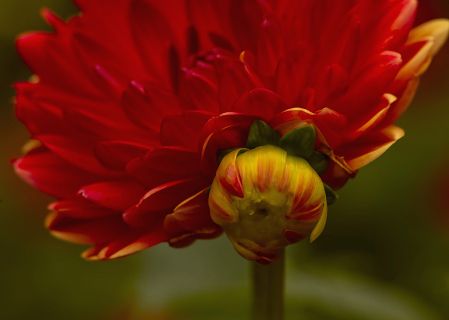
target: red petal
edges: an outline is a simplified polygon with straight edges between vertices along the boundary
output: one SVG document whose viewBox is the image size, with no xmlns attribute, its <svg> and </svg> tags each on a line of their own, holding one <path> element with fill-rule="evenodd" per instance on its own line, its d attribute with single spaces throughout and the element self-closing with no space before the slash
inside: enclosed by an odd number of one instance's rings
<svg viewBox="0 0 449 320">
<path fill-rule="evenodd" d="M 232 112 L 226 112 L 228 113 L 223 113 L 216 117 L 210 118 L 208 122 L 203 126 L 200 136 L 199 143 L 200 149 L 202 149 L 206 140 L 210 137 L 211 134 L 216 133 L 230 126 L 240 124 L 247 123 L 251 124 L 257 117 L 257 116 L 238 113 Z"/>
<path fill-rule="evenodd" d="M 406 40 L 409 32 L 413 25 L 414 19 L 417 11 L 418 1 L 414 0 L 405 0 L 400 4 L 402 7 L 399 13 L 396 18 L 392 24 L 390 29 L 392 33 L 392 36 L 388 37 L 384 45 L 386 49 L 391 50 L 397 50 Z"/>
<path fill-rule="evenodd" d="M 132 81 L 127 90 L 123 94 L 121 102 L 123 108 L 127 116 L 136 124 L 143 128 L 149 129 L 157 133 L 160 129 L 160 125 L 163 119 L 167 116 L 181 113 L 181 107 L 177 98 L 173 94 L 163 91 L 151 86 L 144 87 L 144 92 L 140 91 L 142 89 L 139 84 Z"/>
<path fill-rule="evenodd" d="M 301 94 L 305 87 L 308 73 L 313 56 L 309 47 L 303 46 L 287 51 L 279 61 L 277 68 L 276 80 L 277 82 L 276 91 L 283 100 L 290 106 L 296 106 L 296 105 Z"/>
<path fill-rule="evenodd" d="M 209 185 L 210 185 L 210 182 L 206 182 L 202 177 L 195 177 L 188 179 L 169 183 L 150 190 L 141 200 L 136 206 L 126 211 L 123 215 L 124 220 L 129 224 L 133 226 L 140 227 L 151 225 L 156 220 L 171 212 L 177 205 Z"/>
<path fill-rule="evenodd" d="M 162 221 L 160 221 L 147 229 L 135 229 L 120 237 L 105 246 L 99 246 L 91 248 L 85 251 L 82 256 L 87 259 L 92 260 L 99 260 L 120 258 L 137 252 L 153 246 L 168 240 L 167 234 L 165 234 Z"/>
<path fill-rule="evenodd" d="M 397 100 L 394 96 L 386 94 L 382 98 L 378 103 L 378 104 L 359 117 L 360 118 L 354 120 L 340 132 L 341 135 L 345 141 L 351 141 L 357 138 L 361 135 L 371 130 L 381 123 L 387 114 L 390 108 L 391 104 Z"/>
<path fill-rule="evenodd" d="M 372 102 L 377 103 L 378 99 L 380 99 L 394 79 L 402 64 L 402 60 L 400 54 L 393 52 L 388 52 L 386 51 L 375 57 L 368 67 L 365 68 L 359 75 L 354 77 L 349 89 L 341 99 L 333 105 L 332 109 L 346 115 L 351 115 L 351 118 L 355 118 L 359 115 L 364 113 L 372 107 Z M 359 106 L 355 113 L 354 106 L 355 105 Z"/>
<path fill-rule="evenodd" d="M 222 160 L 219 167 L 216 172 L 216 176 L 214 182 L 218 184 L 229 194 L 238 197 L 243 198 L 244 196 L 242 180 L 241 175 L 242 175 L 236 163 L 236 160 L 240 149 L 234 151 Z M 266 188 L 259 186 L 260 192 L 265 192 Z"/>
<path fill-rule="evenodd" d="M 75 194 L 81 186 L 89 184 L 98 181 L 99 177 L 74 166 L 51 152 L 41 152 L 27 155 L 23 158 L 17 159 L 14 163 L 16 173 L 23 179 L 30 184 L 36 187 L 43 192 L 59 198 L 69 197 Z"/>
<path fill-rule="evenodd" d="M 383 124 L 390 125 L 394 123 L 402 114 L 407 108 L 412 100 L 414 96 L 419 83 L 419 77 L 414 76 L 408 83 L 403 93 L 401 94 L 399 100 L 392 104 L 386 117 L 383 121 Z"/>
<path fill-rule="evenodd" d="M 167 89 L 171 88 L 169 52 L 170 52 L 170 45 L 176 43 L 177 41 L 172 30 L 172 26 L 180 27 L 186 20 L 180 20 L 175 24 L 169 24 L 164 14 L 153 4 L 147 1 L 137 0 L 130 3 L 129 14 L 129 24 L 132 36 L 134 40 L 134 45 L 137 49 L 143 63 L 146 67 L 151 76 L 155 76 L 159 83 Z M 187 29 L 187 24 L 184 28 Z"/>
<path fill-rule="evenodd" d="M 30 32 L 21 35 L 16 42 L 16 47 L 19 54 L 33 73 L 38 75 L 41 82 L 50 83 L 70 92 L 75 92 L 80 95 L 85 96 L 91 96 L 99 93 L 96 88 L 85 84 L 90 82 L 80 70 L 83 66 L 75 62 L 72 55 L 62 43 L 57 41 L 58 39 L 57 35 L 49 33 L 34 33 Z"/>
<path fill-rule="evenodd" d="M 275 115 L 289 108 L 276 94 L 268 90 L 262 89 L 256 89 L 249 92 L 243 94 L 236 102 L 233 107 L 233 111 L 244 114 L 257 116 L 266 121 L 270 119 Z"/>
<path fill-rule="evenodd" d="M 316 112 L 316 118 L 321 122 L 327 125 L 333 129 L 340 129 L 345 126 L 348 122 L 348 121 L 347 117 L 331 109 L 327 108 L 324 108 Z"/>
<path fill-rule="evenodd" d="M 275 129 L 283 124 L 297 120 L 302 120 L 313 119 L 315 116 L 315 114 L 305 109 L 299 108 L 295 108 L 293 109 L 289 109 L 282 112 L 274 116 L 268 123 L 271 127 Z"/>
<path fill-rule="evenodd" d="M 231 110 L 233 105 L 240 95 L 241 95 L 245 92 L 249 91 L 255 87 L 250 77 L 246 71 L 243 63 L 239 61 L 230 61 L 224 68 L 220 82 L 219 80 L 218 94 L 220 106 L 220 110 L 225 112 Z"/>
<path fill-rule="evenodd" d="M 334 40 L 337 42 L 335 50 L 332 50 L 331 58 L 333 62 L 338 64 L 342 66 L 346 71 L 351 71 L 353 66 L 357 60 L 357 54 L 358 52 L 361 34 L 361 21 L 359 17 L 355 15 L 350 14 L 346 21 L 348 21 L 343 25 L 343 30 L 338 32 L 338 36 L 334 36 Z"/>
<path fill-rule="evenodd" d="M 206 78 L 198 74 L 191 70 L 184 69 L 184 78 L 186 87 L 188 91 L 193 102 L 197 109 L 206 111 L 217 114 L 219 111 L 217 85 Z"/>
<path fill-rule="evenodd" d="M 41 15 L 47 23 L 55 29 L 56 33 L 61 32 L 64 27 L 65 23 L 64 21 L 53 12 L 47 8 L 43 8 L 42 10 L 41 8 Z"/>
<path fill-rule="evenodd" d="M 144 130 L 136 126 L 123 115 L 120 119 L 120 112 L 101 112 L 101 113 L 78 109 L 64 109 L 64 117 L 66 121 L 75 127 L 84 134 L 89 134 L 98 141 L 101 140 L 113 140 L 126 141 L 153 146 L 158 145 L 158 134 L 148 130 Z"/>
<path fill-rule="evenodd" d="M 169 146 L 179 146 L 188 148 L 194 150 L 198 150 L 198 141 L 201 130 L 205 124 L 214 114 L 202 111 L 188 111 L 180 115 L 169 116 L 164 119 L 161 125 L 160 139 L 162 145 Z"/>
<path fill-rule="evenodd" d="M 231 34 L 230 25 L 227 14 L 222 14 L 230 11 L 230 1 L 226 0 L 224 1 L 186 1 L 187 10 L 189 19 L 194 25 L 198 33 L 199 39 L 200 47 L 206 51 L 214 47 L 223 47 L 227 49 L 238 48 L 234 38 Z"/>
<path fill-rule="evenodd" d="M 284 235 L 288 242 L 292 244 L 296 243 L 302 240 L 307 237 L 307 235 L 303 235 L 291 230 L 285 230 L 284 233 Z"/>
<path fill-rule="evenodd" d="M 127 167 L 127 172 L 148 189 L 152 189 L 163 184 L 173 181 L 186 179 L 199 174 L 201 170 L 200 163 L 200 156 L 199 152 L 194 152 L 178 147 L 161 147 L 155 149 L 142 158 L 133 160 Z"/>
<path fill-rule="evenodd" d="M 215 227 L 216 225 L 212 220 L 210 215 L 210 211 L 208 203 L 208 198 L 209 198 L 204 189 L 199 192 L 193 196 L 189 198 L 177 206 L 174 210 L 172 215 L 179 223 L 185 229 L 193 231 L 202 229 Z"/>
<path fill-rule="evenodd" d="M 46 226 L 51 230 L 53 235 L 61 239 L 72 242 L 88 244 L 107 242 L 119 237 L 130 229 L 128 225 L 124 222 L 120 216 L 111 216 L 93 219 L 76 219 L 64 216 L 65 215 L 55 212 L 49 214 L 46 221 Z"/>
<path fill-rule="evenodd" d="M 218 167 L 217 158 L 217 152 L 220 150 L 239 148 L 246 145 L 248 135 L 251 122 L 248 122 L 230 126 L 214 134 L 211 134 L 205 142 L 203 146 L 202 157 L 201 161 L 203 173 L 213 178 Z"/>
<path fill-rule="evenodd" d="M 242 51 L 239 57 L 239 60 L 244 64 L 245 70 L 249 76 L 255 87 L 263 87 L 265 86 L 256 73 L 255 68 L 256 70 L 256 57 L 249 51 Z"/>
<path fill-rule="evenodd" d="M 172 215 L 174 214 L 170 214 L 165 217 L 164 223 L 164 227 L 167 234 L 170 238 L 167 243 L 172 247 L 178 248 L 182 248 L 187 246 L 191 244 L 197 239 L 210 239 L 215 238 L 220 235 L 224 231 L 217 225 L 213 225 L 205 229 L 201 229 L 193 231 L 187 230 L 182 227 L 177 219 Z"/>
<path fill-rule="evenodd" d="M 104 168 L 97 160 L 94 155 L 94 148 L 90 143 L 82 141 L 81 140 L 63 136 L 55 135 L 39 135 L 34 138 L 38 140 L 44 145 L 67 161 L 76 166 L 78 166 L 87 171 L 101 175 L 115 177 L 120 177 L 122 174 Z"/>
<path fill-rule="evenodd" d="M 327 117 L 323 117 L 321 122 L 321 114 L 316 114 L 304 109 L 298 108 L 294 108 L 285 111 L 275 116 L 268 124 L 283 136 L 290 131 L 306 124 L 314 124 L 324 137 L 327 145 L 334 149 L 338 148 L 342 141 L 340 135 L 335 131 L 325 122 L 329 120 Z M 330 125 L 334 124 L 331 120 Z"/>
<path fill-rule="evenodd" d="M 331 187 L 334 190 L 338 190 L 344 186 L 350 178 L 354 178 L 356 174 L 351 175 L 338 164 L 333 161 L 330 161 L 328 167 L 325 172 L 320 177 L 324 183 Z"/>
<path fill-rule="evenodd" d="M 118 170 L 122 171 L 125 170 L 127 164 L 134 159 L 139 158 L 143 156 L 152 149 L 148 146 L 134 143 L 130 142 L 118 141 L 104 141 L 97 143 L 94 152 L 95 156 L 100 163 L 106 168 L 113 170 Z"/>
<path fill-rule="evenodd" d="M 405 41 L 404 36 L 410 31 L 411 23 L 413 23 L 414 9 L 410 11 L 410 5 L 416 5 L 416 0 L 405 0 L 403 1 L 367 2 L 359 8 L 358 13 L 362 21 L 367 21 L 362 29 L 362 38 L 367 39 L 371 39 L 371 41 L 364 41 L 360 45 L 359 56 L 365 57 L 372 52 L 379 50 L 398 50 L 397 44 Z M 406 14 L 406 11 L 413 13 L 410 15 Z"/>
<path fill-rule="evenodd" d="M 374 130 L 362 136 L 350 144 L 346 145 L 342 150 L 338 150 L 338 154 L 345 157 L 346 162 L 353 170 L 357 170 L 374 160 L 386 151 L 390 146 L 404 135 L 404 131 L 402 129 L 395 126 L 390 126 L 380 130 Z"/>
<path fill-rule="evenodd" d="M 316 108 L 320 109 L 325 107 L 329 104 L 329 100 L 331 101 L 336 98 L 340 96 L 348 89 L 349 83 L 349 76 L 346 70 L 340 66 L 335 64 L 324 69 L 321 73 L 313 87 L 315 94 L 315 104 Z"/>
<path fill-rule="evenodd" d="M 142 187 L 141 185 L 134 181 L 115 181 L 113 182 L 101 182 L 82 187 L 78 193 L 87 199 L 103 207 L 104 207 L 119 211 L 124 211 L 135 205 L 146 192 L 147 190 Z"/>
<path fill-rule="evenodd" d="M 270 16 L 262 22 L 259 28 L 257 46 L 257 61 L 258 69 L 263 77 L 270 77 L 274 75 L 284 45 L 282 37 L 281 27 L 275 17 Z"/>
<path fill-rule="evenodd" d="M 117 211 L 102 207 L 80 196 L 79 196 L 66 200 L 61 200 L 50 204 L 48 207 L 49 210 L 54 210 L 63 215 L 69 217 L 79 219 L 91 219 L 108 216 L 109 215 L 121 215 L 121 213 Z"/>
<path fill-rule="evenodd" d="M 232 30 L 241 48 L 248 49 L 253 52 L 256 52 L 257 42 L 256 38 L 253 36 L 257 34 L 257 28 L 263 20 L 262 12 L 257 2 L 254 1 L 231 0 L 231 9 L 230 13 Z"/>
<path fill-rule="evenodd" d="M 123 81 L 119 81 L 120 78 L 111 75 L 111 68 L 102 66 L 96 64 L 94 65 L 95 73 L 95 77 L 92 77 L 92 81 L 105 93 L 110 97 L 115 100 L 119 98 L 122 91 L 127 87 L 123 83 Z M 110 71 L 106 71 L 106 68 L 109 70 Z"/>
</svg>

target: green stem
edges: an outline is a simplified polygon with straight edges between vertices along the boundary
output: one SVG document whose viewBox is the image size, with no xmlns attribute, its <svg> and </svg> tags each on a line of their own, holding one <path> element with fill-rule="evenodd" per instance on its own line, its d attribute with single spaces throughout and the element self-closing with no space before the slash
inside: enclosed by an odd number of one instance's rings
<svg viewBox="0 0 449 320">
<path fill-rule="evenodd" d="M 284 284 L 285 276 L 284 272 L 285 266 L 285 255 L 283 251 L 283 253 L 279 255 L 278 261 L 268 265 L 263 265 L 256 263 L 252 263 L 253 281 L 253 320 L 284 320 Z"/>
</svg>

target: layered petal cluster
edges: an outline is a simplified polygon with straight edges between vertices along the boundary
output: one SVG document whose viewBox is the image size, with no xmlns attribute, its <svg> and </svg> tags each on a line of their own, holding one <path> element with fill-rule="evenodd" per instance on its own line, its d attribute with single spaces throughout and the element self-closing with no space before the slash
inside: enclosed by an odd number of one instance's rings
<svg viewBox="0 0 449 320">
<path fill-rule="evenodd" d="M 82 13 L 65 22 L 46 9 L 41 12 L 55 33 L 34 32 L 24 33 L 17 41 L 18 52 L 35 76 L 28 82 L 17 83 L 16 114 L 30 132 L 32 140 L 25 148 L 26 155 L 15 161 L 15 169 L 22 178 L 44 192 L 58 198 L 49 207 L 51 211 L 45 223 L 55 236 L 70 241 L 94 245 L 82 255 L 93 260 L 122 257 L 162 242 L 178 247 L 186 246 L 195 240 L 217 237 L 223 230 L 210 218 L 207 189 L 212 183 L 219 164 L 216 156 L 221 150 L 246 147 L 250 125 L 257 119 L 262 120 L 283 136 L 295 128 L 310 124 L 317 128 L 316 151 L 326 154 L 332 160 L 320 179 L 334 189 L 338 189 L 362 167 L 378 157 L 403 135 L 403 130 L 393 125 L 409 104 L 418 84 L 418 79 L 447 37 L 449 26 L 448 20 L 434 20 L 411 30 L 417 5 L 417 0 L 163 0 L 75 0 Z"/>
</svg>

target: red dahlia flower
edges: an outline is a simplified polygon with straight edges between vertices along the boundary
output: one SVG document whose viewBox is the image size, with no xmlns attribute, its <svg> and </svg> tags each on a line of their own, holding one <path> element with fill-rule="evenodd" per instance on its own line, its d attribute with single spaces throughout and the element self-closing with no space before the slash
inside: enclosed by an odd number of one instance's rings
<svg viewBox="0 0 449 320">
<path fill-rule="evenodd" d="M 362 167 L 377 158 L 404 134 L 394 123 L 409 105 L 422 74 L 447 37 L 449 24 L 447 20 L 434 20 L 411 30 L 417 5 L 416 0 L 347 0 L 337 1 L 315 0 L 123 0 L 117 1 L 75 0 L 82 13 L 66 23 L 47 10 L 42 11 L 44 18 L 55 28 L 55 33 L 32 32 L 24 34 L 17 40 L 17 48 L 22 58 L 36 76 L 29 82 L 17 83 L 16 114 L 32 134 L 32 142 L 25 147 L 26 155 L 14 162 L 17 173 L 30 184 L 57 198 L 45 223 L 54 235 L 65 240 L 94 245 L 82 255 L 92 260 L 122 257 L 165 241 L 174 247 L 183 247 L 198 239 L 214 238 L 222 232 L 219 206 L 212 220 L 208 203 L 209 191 L 221 159 L 230 149 L 250 147 L 250 129 L 254 123 L 273 131 L 286 143 L 284 150 L 295 147 L 286 135 L 306 126 L 315 131 L 310 152 L 325 162 L 324 174 L 309 160 L 294 161 L 280 153 L 283 162 L 318 170 L 323 182 L 334 190 L 339 188 Z M 312 224 L 291 227 L 297 231 L 284 233 L 290 243 L 299 240 L 324 216 L 323 188 L 319 187 L 306 200 L 314 205 L 314 215 L 299 215 L 301 220 L 314 219 Z M 226 178 L 239 182 L 240 167 L 232 166 L 231 151 L 226 162 L 231 165 L 216 174 L 221 184 L 211 191 L 227 190 L 229 197 L 244 196 Z M 270 252 L 259 255 L 270 262 Z"/>
</svg>

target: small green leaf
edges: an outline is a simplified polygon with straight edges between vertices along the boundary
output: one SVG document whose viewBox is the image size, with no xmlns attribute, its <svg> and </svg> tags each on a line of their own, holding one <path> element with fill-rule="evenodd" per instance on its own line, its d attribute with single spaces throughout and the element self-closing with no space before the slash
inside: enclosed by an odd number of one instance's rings
<svg viewBox="0 0 449 320">
<path fill-rule="evenodd" d="M 314 151 L 313 150 L 312 156 L 309 158 L 307 160 L 312 168 L 320 175 L 324 173 L 326 170 L 328 166 L 329 162 L 329 158 L 324 154 L 320 152 Z"/>
<path fill-rule="evenodd" d="M 339 197 L 338 196 L 328 185 L 324 184 L 325 192 L 328 206 L 336 202 Z"/>
<path fill-rule="evenodd" d="M 246 147 L 249 149 L 253 149 L 260 146 L 268 145 L 272 145 L 277 146 L 280 139 L 280 135 L 276 131 L 263 121 L 259 120 L 255 120 L 251 125 L 247 141 Z"/>
<path fill-rule="evenodd" d="M 313 125 L 307 125 L 294 129 L 286 134 L 280 139 L 279 146 L 286 151 L 290 155 L 300 157 L 306 159 L 311 157 L 314 151 L 314 149 L 316 134 Z"/>
<path fill-rule="evenodd" d="M 207 196 L 208 195 L 209 195 L 212 185 L 208 187 L 205 192 Z"/>
</svg>

